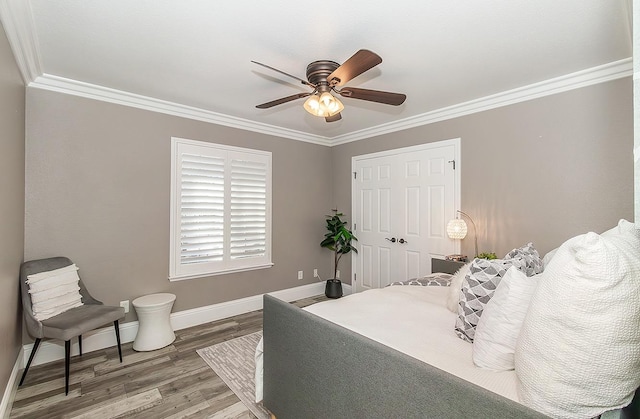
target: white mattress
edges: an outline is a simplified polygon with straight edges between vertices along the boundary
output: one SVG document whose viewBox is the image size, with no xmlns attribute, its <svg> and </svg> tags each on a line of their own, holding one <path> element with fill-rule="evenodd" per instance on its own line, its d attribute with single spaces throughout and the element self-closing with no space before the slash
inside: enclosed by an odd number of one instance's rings
<svg viewBox="0 0 640 419">
<path fill-rule="evenodd" d="M 512 400 L 519 402 L 516 390 L 516 371 L 497 372 L 476 367 L 472 360 L 472 344 L 459 339 L 454 332 L 454 327 L 456 315 L 446 308 L 445 304 L 449 287 L 394 286 L 381 289 L 375 289 L 308 306 L 305 310 L 429 364 Z M 257 399 L 262 400 L 262 383 L 257 381 L 262 375 L 261 364 L 262 340 L 256 352 L 257 367 L 256 376 Z"/>
</svg>

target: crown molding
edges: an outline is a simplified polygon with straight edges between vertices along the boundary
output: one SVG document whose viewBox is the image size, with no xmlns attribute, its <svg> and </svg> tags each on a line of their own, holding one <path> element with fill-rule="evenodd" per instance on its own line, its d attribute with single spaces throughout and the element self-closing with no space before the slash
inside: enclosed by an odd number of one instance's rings
<svg viewBox="0 0 640 419">
<path fill-rule="evenodd" d="M 0 0 L 0 18 L 21 74 L 26 86 L 42 74 L 42 68 L 37 37 L 33 20 L 33 14 L 30 1 L 26 0 Z"/>
<path fill-rule="evenodd" d="M 0 0 L 0 18 L 26 86 L 99 100 L 229 127 L 326 146 L 334 146 L 433 123 L 509 105 L 629 76 L 633 74 L 632 57 L 533 84 L 406 118 L 396 121 L 333 137 L 318 135 L 262 123 L 180 104 L 43 73 L 30 0 Z"/>
<path fill-rule="evenodd" d="M 253 121 L 163 100 L 105 87 L 47 74 L 43 74 L 30 83 L 29 87 L 42 89 L 138 108 L 171 115 L 259 133 L 327 146 L 330 146 L 330 138 Z"/>
<path fill-rule="evenodd" d="M 28 86 L 147 110 L 210 123 L 326 146 L 334 146 L 446 120 L 522 102 L 575 89 L 630 76 L 633 74 L 632 58 L 628 58 L 610 63 L 481 98 L 385 124 L 334 137 L 326 137 L 261 123 L 193 107 L 91 84 L 47 74 L 38 77 Z"/>
<path fill-rule="evenodd" d="M 444 108 L 385 124 L 334 137 L 330 141 L 332 146 L 343 144 L 446 120 L 522 102 L 571 90 L 631 76 L 633 72 L 632 57 L 621 60 L 536 83 Z"/>
</svg>

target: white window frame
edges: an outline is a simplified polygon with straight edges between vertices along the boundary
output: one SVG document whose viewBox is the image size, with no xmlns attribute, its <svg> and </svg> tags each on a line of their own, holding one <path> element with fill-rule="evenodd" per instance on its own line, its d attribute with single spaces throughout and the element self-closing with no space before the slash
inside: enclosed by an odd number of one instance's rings
<svg viewBox="0 0 640 419">
<path fill-rule="evenodd" d="M 271 254 L 272 232 L 271 228 L 272 208 L 271 202 L 272 192 L 272 157 L 271 152 L 250 149 L 173 137 L 171 141 L 171 167 L 170 262 L 169 280 L 176 281 L 267 268 L 272 267 Z M 225 158 L 224 194 L 225 198 L 224 223 L 224 249 L 222 261 L 186 264 L 181 263 L 181 174 L 182 154 L 187 151 L 191 153 L 201 153 L 205 156 Z M 230 234 L 229 230 L 230 220 L 229 210 L 230 190 L 230 161 L 232 157 L 262 162 L 267 164 L 266 195 L 266 246 L 264 255 L 253 257 L 231 259 L 230 254 Z"/>
</svg>

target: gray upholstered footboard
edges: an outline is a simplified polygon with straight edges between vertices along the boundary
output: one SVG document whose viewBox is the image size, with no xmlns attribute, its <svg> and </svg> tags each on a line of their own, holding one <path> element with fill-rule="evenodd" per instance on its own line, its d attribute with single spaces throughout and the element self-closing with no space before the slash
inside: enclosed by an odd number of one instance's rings
<svg viewBox="0 0 640 419">
<path fill-rule="evenodd" d="M 542 414 L 392 349 L 273 297 L 264 295 L 264 404 L 278 419 L 329 418 L 477 418 L 508 419 L 545 418 Z"/>
</svg>

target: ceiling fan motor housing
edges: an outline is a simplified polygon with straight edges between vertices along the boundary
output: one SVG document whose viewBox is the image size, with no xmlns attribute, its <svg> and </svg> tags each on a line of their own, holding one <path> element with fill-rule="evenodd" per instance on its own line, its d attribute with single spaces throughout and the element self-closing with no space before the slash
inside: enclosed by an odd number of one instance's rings
<svg viewBox="0 0 640 419">
<path fill-rule="evenodd" d="M 327 77 L 337 69 L 341 65 L 333 61 L 327 60 L 318 60 L 320 61 L 315 61 L 309 64 L 306 71 L 307 79 L 310 83 L 317 86 L 317 89 L 320 93 L 331 90 Z"/>
</svg>

